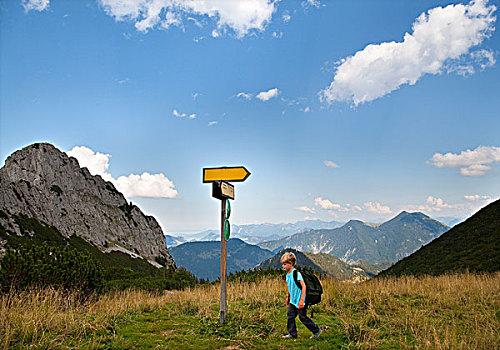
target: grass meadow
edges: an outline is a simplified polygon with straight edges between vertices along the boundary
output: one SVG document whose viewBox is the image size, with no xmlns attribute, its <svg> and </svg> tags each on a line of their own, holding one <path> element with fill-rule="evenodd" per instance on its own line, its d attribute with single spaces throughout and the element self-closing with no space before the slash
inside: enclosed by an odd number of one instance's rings
<svg viewBox="0 0 500 350">
<path fill-rule="evenodd" d="M 324 293 L 323 301 L 314 308 L 314 321 L 322 327 L 323 333 L 319 339 L 309 339 L 310 334 L 297 318 L 299 336 L 297 340 L 280 339 L 286 332 L 286 284 L 281 278 L 268 278 L 257 283 L 233 282 L 228 284 L 228 318 L 223 325 L 219 325 L 219 285 L 206 285 L 184 290 L 153 293 L 137 290 L 112 292 L 82 301 L 76 295 L 50 289 L 0 295 L 0 348 L 11 349 L 256 349 L 500 349 L 500 274 L 465 274 L 434 277 L 407 277 L 376 279 L 357 285 L 323 278 Z"/>
</svg>

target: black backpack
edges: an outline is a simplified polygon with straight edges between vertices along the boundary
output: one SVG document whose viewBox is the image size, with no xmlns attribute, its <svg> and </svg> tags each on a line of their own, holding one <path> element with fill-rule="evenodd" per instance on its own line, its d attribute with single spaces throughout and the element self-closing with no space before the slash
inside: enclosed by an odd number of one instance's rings
<svg viewBox="0 0 500 350">
<path fill-rule="evenodd" d="M 301 271 L 301 274 L 303 278 L 304 282 L 306 286 L 306 297 L 305 306 L 318 304 L 321 300 L 321 296 L 323 292 L 322 286 L 318 278 L 312 273 L 305 272 Z M 302 289 L 300 282 L 297 279 L 297 271 L 296 268 L 293 272 L 293 277 L 295 282 L 299 289 Z"/>
</svg>

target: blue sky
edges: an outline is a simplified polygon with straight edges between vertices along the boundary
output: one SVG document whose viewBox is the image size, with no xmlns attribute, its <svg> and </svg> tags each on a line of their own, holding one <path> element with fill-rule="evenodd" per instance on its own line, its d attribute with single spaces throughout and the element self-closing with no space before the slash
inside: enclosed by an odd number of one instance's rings
<svg viewBox="0 0 500 350">
<path fill-rule="evenodd" d="M 211 197 L 211 186 L 201 182 L 202 167 L 245 166 L 253 174 L 243 183 L 236 183 L 231 222 L 237 224 L 292 222 L 305 219 L 379 221 L 389 219 L 403 210 L 423 212 L 434 217 L 465 217 L 500 196 L 500 87 L 498 17 L 499 1 L 289 1 L 247 0 L 243 1 L 119 0 L 10 0 L 1 2 L 0 150 L 2 162 L 14 151 L 35 142 L 50 142 L 79 160 L 81 164 L 110 181 L 145 212 L 156 217 L 167 234 L 178 234 L 218 228 L 220 203 Z"/>
</svg>

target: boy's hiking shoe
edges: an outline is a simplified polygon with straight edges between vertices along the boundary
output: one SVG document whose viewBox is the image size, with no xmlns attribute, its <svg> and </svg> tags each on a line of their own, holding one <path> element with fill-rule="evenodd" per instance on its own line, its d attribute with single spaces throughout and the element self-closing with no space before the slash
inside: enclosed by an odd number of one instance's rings
<svg viewBox="0 0 500 350">
<path fill-rule="evenodd" d="M 310 339 L 317 338 L 319 337 L 322 332 L 322 331 L 320 328 L 319 331 L 310 336 Z"/>
<path fill-rule="evenodd" d="M 282 335 L 282 338 L 285 339 L 297 339 L 295 338 L 291 335 L 289 334 L 285 334 L 287 335 Z"/>
</svg>

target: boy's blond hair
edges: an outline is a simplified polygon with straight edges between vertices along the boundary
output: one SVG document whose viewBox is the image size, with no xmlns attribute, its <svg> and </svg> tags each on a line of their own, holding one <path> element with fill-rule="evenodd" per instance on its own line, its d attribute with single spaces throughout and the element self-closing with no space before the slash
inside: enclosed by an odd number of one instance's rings
<svg viewBox="0 0 500 350">
<path fill-rule="evenodd" d="M 281 263 L 291 263 L 293 267 L 294 266 L 295 266 L 296 261 L 296 257 L 294 253 L 288 252 L 284 254 L 283 255 L 280 260 Z"/>
</svg>

